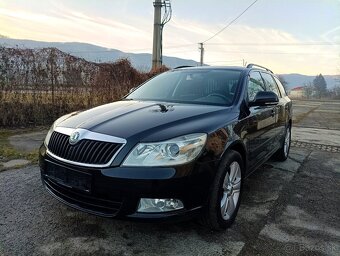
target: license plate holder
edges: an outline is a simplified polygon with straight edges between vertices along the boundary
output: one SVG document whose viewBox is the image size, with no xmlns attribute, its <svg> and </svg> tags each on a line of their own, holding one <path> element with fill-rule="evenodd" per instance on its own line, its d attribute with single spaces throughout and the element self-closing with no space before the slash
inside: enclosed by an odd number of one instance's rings
<svg viewBox="0 0 340 256">
<path fill-rule="evenodd" d="M 66 187 L 82 191 L 87 193 L 91 193 L 92 181 L 92 176 L 91 174 L 79 171 L 66 167 L 53 163 L 47 162 L 45 171 L 44 175 L 48 178 Z"/>
</svg>

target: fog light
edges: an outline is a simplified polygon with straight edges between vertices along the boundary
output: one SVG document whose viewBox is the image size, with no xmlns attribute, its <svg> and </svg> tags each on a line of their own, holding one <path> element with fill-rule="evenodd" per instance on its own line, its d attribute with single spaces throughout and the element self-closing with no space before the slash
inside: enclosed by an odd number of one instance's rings
<svg viewBox="0 0 340 256">
<path fill-rule="evenodd" d="M 167 212 L 181 209 L 185 208 L 181 200 L 175 199 L 161 199 L 141 198 L 138 207 L 137 212 L 145 212 L 152 213 Z"/>
</svg>

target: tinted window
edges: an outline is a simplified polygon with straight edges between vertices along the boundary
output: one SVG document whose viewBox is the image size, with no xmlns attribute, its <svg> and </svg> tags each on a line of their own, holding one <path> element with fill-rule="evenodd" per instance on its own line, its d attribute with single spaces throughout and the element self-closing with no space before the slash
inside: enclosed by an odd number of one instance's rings
<svg viewBox="0 0 340 256">
<path fill-rule="evenodd" d="M 269 74 L 261 72 L 261 74 L 264 80 L 266 85 L 266 89 L 267 91 L 271 91 L 275 93 L 278 97 L 281 97 L 281 95 L 279 91 L 275 81 L 273 77 Z"/>
<path fill-rule="evenodd" d="M 287 94 L 282 84 L 278 78 L 274 76 L 273 76 L 276 82 L 279 87 L 280 91 L 282 95 L 283 96 L 287 96 Z"/>
<path fill-rule="evenodd" d="M 248 86 L 248 97 L 249 101 L 253 101 L 257 92 L 261 91 L 265 91 L 265 87 L 261 76 L 259 72 L 251 72 L 250 75 Z"/>
<path fill-rule="evenodd" d="M 232 104 L 240 77 L 241 71 L 229 70 L 177 70 L 164 73 L 150 80 L 127 96 L 127 99 L 148 100 L 189 103 L 206 104 L 228 105 Z"/>
</svg>

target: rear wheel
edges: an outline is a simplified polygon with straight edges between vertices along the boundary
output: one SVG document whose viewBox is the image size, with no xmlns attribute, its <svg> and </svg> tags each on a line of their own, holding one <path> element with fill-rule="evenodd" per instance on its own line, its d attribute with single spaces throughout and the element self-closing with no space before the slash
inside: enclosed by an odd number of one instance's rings
<svg viewBox="0 0 340 256">
<path fill-rule="evenodd" d="M 212 229 L 217 230 L 223 230 L 230 226 L 235 220 L 240 204 L 240 200 L 242 191 L 243 175 L 244 167 L 241 155 L 238 152 L 231 150 L 226 155 L 221 161 L 213 183 L 211 188 L 208 206 L 204 215 L 203 218 L 205 224 Z"/>
<path fill-rule="evenodd" d="M 285 161 L 288 157 L 290 149 L 291 141 L 291 127 L 290 125 L 286 128 L 285 137 L 283 143 L 280 149 L 275 153 L 274 158 L 278 161 Z"/>
</svg>

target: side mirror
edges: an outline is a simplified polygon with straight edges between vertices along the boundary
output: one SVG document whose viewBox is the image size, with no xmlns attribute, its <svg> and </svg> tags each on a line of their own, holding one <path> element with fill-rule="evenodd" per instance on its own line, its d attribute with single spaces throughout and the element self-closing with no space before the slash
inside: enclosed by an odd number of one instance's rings
<svg viewBox="0 0 340 256">
<path fill-rule="evenodd" d="M 249 106 L 259 106 L 274 105 L 278 104 L 279 100 L 277 95 L 273 92 L 269 91 L 259 91 L 255 96 L 254 101 L 250 102 L 249 101 Z"/>
</svg>

